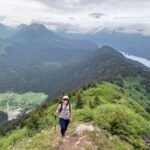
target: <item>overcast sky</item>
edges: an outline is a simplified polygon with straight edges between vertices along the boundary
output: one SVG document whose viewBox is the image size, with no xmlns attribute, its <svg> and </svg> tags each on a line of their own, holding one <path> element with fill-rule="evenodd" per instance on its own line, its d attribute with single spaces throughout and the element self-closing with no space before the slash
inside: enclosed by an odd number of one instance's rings
<svg viewBox="0 0 150 150">
<path fill-rule="evenodd" d="M 99 31 L 103 29 L 110 31 L 117 30 L 115 31 L 126 32 L 141 33 L 145 35 L 150 35 L 150 0 L 0 0 L 0 22 L 8 25 L 15 26 L 23 23 L 28 24 L 35 22 L 45 24 L 48 28 L 56 30 L 64 30 L 68 32 L 77 32 L 84 33 L 95 32 Z"/>
</svg>

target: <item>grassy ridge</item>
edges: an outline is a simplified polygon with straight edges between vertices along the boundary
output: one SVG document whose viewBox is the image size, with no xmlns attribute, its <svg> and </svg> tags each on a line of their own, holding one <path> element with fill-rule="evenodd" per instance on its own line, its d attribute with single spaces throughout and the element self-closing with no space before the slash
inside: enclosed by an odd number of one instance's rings
<svg viewBox="0 0 150 150">
<path fill-rule="evenodd" d="M 95 144 L 99 147 L 97 148 L 104 150 L 105 143 L 112 146 L 107 149 L 113 149 L 118 148 L 121 142 L 126 143 L 122 145 L 122 149 L 148 150 L 146 145 L 142 139 L 142 137 L 150 133 L 150 117 L 149 113 L 145 109 L 145 104 L 148 104 L 148 96 L 149 94 L 145 91 L 144 87 L 140 86 L 140 90 L 131 85 L 136 84 L 140 84 L 141 78 L 140 80 L 138 76 L 134 81 L 131 78 L 124 80 L 123 85 L 125 87 L 120 87 L 116 85 L 107 82 L 97 83 L 93 85 L 90 85 L 85 88 L 74 91 L 70 93 L 71 101 L 73 108 L 73 120 L 72 124 L 77 124 L 83 122 L 89 122 L 100 128 L 106 135 L 100 137 L 104 139 L 99 139 L 95 140 Z M 51 131 L 54 124 L 54 119 L 53 114 L 58 104 L 59 98 L 56 98 L 52 104 L 43 107 L 31 113 L 29 118 L 21 125 L 21 128 L 16 129 L 11 133 L 4 137 L 0 137 L 0 147 L 7 150 L 14 149 L 39 149 L 46 144 L 48 144 L 49 148 L 54 144 L 52 139 L 46 143 L 42 140 L 44 139 L 52 137 L 54 138 L 56 136 Z M 107 134 L 111 134 L 112 137 L 117 137 L 115 138 L 119 140 L 114 140 L 114 143 L 108 139 Z M 131 90 L 129 87 L 130 85 L 136 93 L 136 95 L 130 95 Z M 96 139 L 96 135 L 93 133 L 89 133 L 89 137 Z M 37 135 L 38 133 L 38 144 L 34 144 Z M 142 95 L 144 98 L 142 104 L 139 101 Z M 32 139 L 30 144 L 29 139 L 30 138 Z M 136 99 L 133 98 L 136 96 Z"/>
</svg>

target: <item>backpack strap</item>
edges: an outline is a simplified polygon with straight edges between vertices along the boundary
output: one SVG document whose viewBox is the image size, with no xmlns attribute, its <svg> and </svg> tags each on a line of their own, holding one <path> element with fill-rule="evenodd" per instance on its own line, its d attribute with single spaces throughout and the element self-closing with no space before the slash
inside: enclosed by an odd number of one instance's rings
<svg viewBox="0 0 150 150">
<path fill-rule="evenodd" d="M 59 103 L 61 104 L 60 110 L 59 111 L 61 112 L 63 108 L 63 103 Z M 69 111 L 71 114 L 71 104 L 69 102 L 68 106 L 69 104 Z"/>
<path fill-rule="evenodd" d="M 61 101 L 60 105 L 61 103 L 60 111 L 59 109 L 60 113 L 62 111 L 63 103 Z"/>
</svg>

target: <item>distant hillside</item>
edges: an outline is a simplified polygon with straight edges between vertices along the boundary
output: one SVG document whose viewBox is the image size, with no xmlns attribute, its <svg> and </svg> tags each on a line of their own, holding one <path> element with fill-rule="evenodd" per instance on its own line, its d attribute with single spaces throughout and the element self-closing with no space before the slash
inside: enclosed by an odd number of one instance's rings
<svg viewBox="0 0 150 150">
<path fill-rule="evenodd" d="M 36 66 L 22 67 L 20 66 L 20 68 L 13 71 L 5 72 L 0 74 L 0 86 L 1 92 L 8 90 L 11 90 L 17 92 L 25 92 L 29 91 L 40 92 L 44 92 L 48 94 L 52 97 L 61 94 L 63 91 L 70 90 L 84 84 L 86 82 L 92 80 L 104 78 L 110 78 L 114 76 L 124 75 L 128 75 L 132 74 L 137 75 L 143 72 L 143 74 L 150 74 L 143 71 L 138 67 L 138 63 L 132 63 L 133 61 L 126 59 L 123 55 L 112 48 L 110 47 L 104 46 L 98 50 L 88 55 L 81 62 L 81 60 L 73 64 L 67 65 L 63 67 L 56 69 L 57 64 L 55 63 L 51 64 L 51 68 L 49 64 L 44 66 L 40 65 Z M 18 65 L 20 65 L 21 64 L 19 62 Z"/>
<path fill-rule="evenodd" d="M 103 30 L 95 33 L 87 34 L 72 34 L 60 32 L 59 34 L 69 38 L 76 39 L 86 39 L 94 42 L 99 45 L 108 45 L 118 50 L 120 50 L 136 56 L 142 57 L 150 60 L 150 53 L 149 46 L 150 36 L 144 36 L 140 34 L 128 33 L 119 32 L 115 31 L 112 32 Z"/>
<path fill-rule="evenodd" d="M 75 64 L 66 66 L 57 71 L 55 76 L 51 76 L 47 82 L 47 89 L 49 84 L 53 86 L 49 88 L 50 94 L 51 95 L 53 95 L 56 91 L 56 95 L 61 92 L 64 91 L 72 89 L 81 85 L 84 85 L 87 81 L 108 78 L 108 79 L 113 77 L 122 76 L 137 75 L 142 74 L 142 73 L 147 75 L 145 76 L 149 76 L 149 72 L 145 72 L 139 67 L 140 65 L 136 62 L 126 59 L 123 55 L 112 48 L 107 46 L 105 46 L 92 53 L 87 59 L 82 61 Z"/>
<path fill-rule="evenodd" d="M 14 33 L 14 29 L 8 26 L 4 25 L 0 23 L 0 38 L 6 38 L 10 36 Z"/>
<path fill-rule="evenodd" d="M 22 25 L 17 31 L 17 32 L 7 39 L 4 40 L 4 43 L 7 43 L 7 46 L 3 48 L 3 42 L 0 43 L 0 47 L 2 50 L 0 51 L 4 51 L 6 52 L 1 55 L 0 56 L 0 71 L 2 72 L 13 71 L 13 72 L 20 68 L 27 68 L 32 69 L 29 67 L 37 67 L 41 66 L 42 67 L 47 67 L 50 63 L 50 65 L 55 63 L 61 65 L 72 62 L 77 61 L 83 57 L 86 57 L 86 55 L 95 50 L 99 47 L 95 44 L 86 40 L 72 40 L 62 37 L 59 36 L 55 33 L 47 29 L 45 26 L 37 24 L 32 24 L 30 25 Z"/>
<path fill-rule="evenodd" d="M 7 41 L 3 39 L 0 38 L 0 55 L 4 54 L 5 52 L 5 48 L 9 45 L 9 41 Z"/>
</svg>

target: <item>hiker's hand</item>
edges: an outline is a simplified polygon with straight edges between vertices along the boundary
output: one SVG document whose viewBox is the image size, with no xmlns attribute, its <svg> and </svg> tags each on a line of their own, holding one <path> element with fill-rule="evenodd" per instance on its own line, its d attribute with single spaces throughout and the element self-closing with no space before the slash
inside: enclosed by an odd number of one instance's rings
<svg viewBox="0 0 150 150">
<path fill-rule="evenodd" d="M 59 113 L 58 109 L 57 109 L 54 114 L 56 117 Z"/>
<path fill-rule="evenodd" d="M 70 122 L 72 122 L 72 116 L 70 119 Z"/>
</svg>

